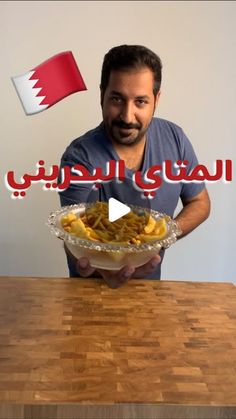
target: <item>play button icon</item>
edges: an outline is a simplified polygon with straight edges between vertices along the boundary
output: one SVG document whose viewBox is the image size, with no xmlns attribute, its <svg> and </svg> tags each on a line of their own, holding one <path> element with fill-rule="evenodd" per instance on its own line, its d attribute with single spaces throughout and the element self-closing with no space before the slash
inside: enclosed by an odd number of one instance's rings
<svg viewBox="0 0 236 419">
<path fill-rule="evenodd" d="M 130 207 L 129 207 L 121 202 L 114 198 L 109 198 L 108 203 L 108 218 L 110 222 L 113 222 L 117 220 L 127 214 L 131 211 Z"/>
</svg>

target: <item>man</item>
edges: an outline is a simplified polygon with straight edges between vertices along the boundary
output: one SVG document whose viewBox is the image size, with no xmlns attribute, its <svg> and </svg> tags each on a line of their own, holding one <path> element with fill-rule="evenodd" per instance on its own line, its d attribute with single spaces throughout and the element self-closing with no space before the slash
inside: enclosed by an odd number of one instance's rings
<svg viewBox="0 0 236 419">
<path fill-rule="evenodd" d="M 132 182 L 132 176 L 135 171 L 139 170 L 144 174 L 150 166 L 162 165 L 165 160 L 170 160 L 174 163 L 179 160 L 188 160 L 188 172 L 199 163 L 197 159 L 191 144 L 180 127 L 173 123 L 153 116 L 159 101 L 160 93 L 162 64 L 160 59 L 156 54 L 145 47 L 134 45 L 122 45 L 113 48 L 105 55 L 102 70 L 100 90 L 103 121 L 99 126 L 72 142 L 65 152 L 62 157 L 61 167 L 79 164 L 85 166 L 91 173 L 95 167 L 104 167 L 107 161 L 120 159 L 124 161 L 126 170 L 126 177 L 124 185 L 118 184 L 103 185 L 99 188 L 99 200 L 106 201 L 112 196 L 123 202 L 137 204 L 137 193 Z M 204 183 L 169 183 L 164 181 L 151 201 L 151 208 L 172 216 L 180 198 L 184 207 L 177 216 L 176 220 L 182 232 L 182 237 L 189 233 L 205 220 L 209 216 L 210 208 L 210 201 Z M 82 258 L 78 261 L 65 248 L 71 276 L 82 276 L 101 275 L 110 287 L 119 287 L 132 277 L 137 278 L 151 278 L 160 279 L 160 268 L 164 252 L 151 259 L 146 265 L 135 269 L 131 266 L 125 266 L 118 272 L 102 270 L 95 271 L 90 265 L 88 259 Z M 68 189 L 60 193 L 61 205 L 66 205 L 93 200 L 92 184 L 78 185 L 72 184 Z"/>
</svg>

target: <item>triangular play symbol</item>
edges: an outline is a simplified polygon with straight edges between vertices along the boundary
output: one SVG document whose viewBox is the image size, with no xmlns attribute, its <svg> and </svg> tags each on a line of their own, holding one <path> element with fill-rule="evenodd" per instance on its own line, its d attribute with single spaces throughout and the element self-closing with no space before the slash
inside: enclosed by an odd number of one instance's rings
<svg viewBox="0 0 236 419">
<path fill-rule="evenodd" d="M 119 201 L 114 198 L 110 198 L 108 202 L 108 218 L 110 222 L 113 222 L 127 214 L 132 210 L 126 205 Z"/>
</svg>

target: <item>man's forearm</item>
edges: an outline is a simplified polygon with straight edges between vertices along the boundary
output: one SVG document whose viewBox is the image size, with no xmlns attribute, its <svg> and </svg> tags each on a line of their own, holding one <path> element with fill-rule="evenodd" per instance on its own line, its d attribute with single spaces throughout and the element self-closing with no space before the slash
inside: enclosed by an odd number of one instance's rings
<svg viewBox="0 0 236 419">
<path fill-rule="evenodd" d="M 197 227 L 204 221 L 207 219 L 210 213 L 210 200 L 208 194 L 206 190 L 204 190 L 196 197 L 185 203 L 183 208 L 180 212 L 175 219 L 177 222 L 182 232 L 181 236 L 178 237 L 181 238 L 187 235 Z"/>
</svg>

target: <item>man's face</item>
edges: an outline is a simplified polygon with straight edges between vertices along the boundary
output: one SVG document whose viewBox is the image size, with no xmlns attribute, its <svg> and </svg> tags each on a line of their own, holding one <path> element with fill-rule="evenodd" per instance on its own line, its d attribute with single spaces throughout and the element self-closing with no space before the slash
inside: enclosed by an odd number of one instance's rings
<svg viewBox="0 0 236 419">
<path fill-rule="evenodd" d="M 154 97 L 153 91 L 154 79 L 152 71 L 149 68 L 145 67 L 137 70 L 135 69 L 123 71 L 112 71 L 110 75 L 109 83 L 105 91 L 101 93 L 103 99 L 102 106 L 103 119 L 105 124 L 106 130 L 110 139 L 115 143 L 126 145 L 131 145 L 136 144 L 143 139 L 153 116 L 157 102 L 159 98 L 160 92 Z"/>
</svg>

